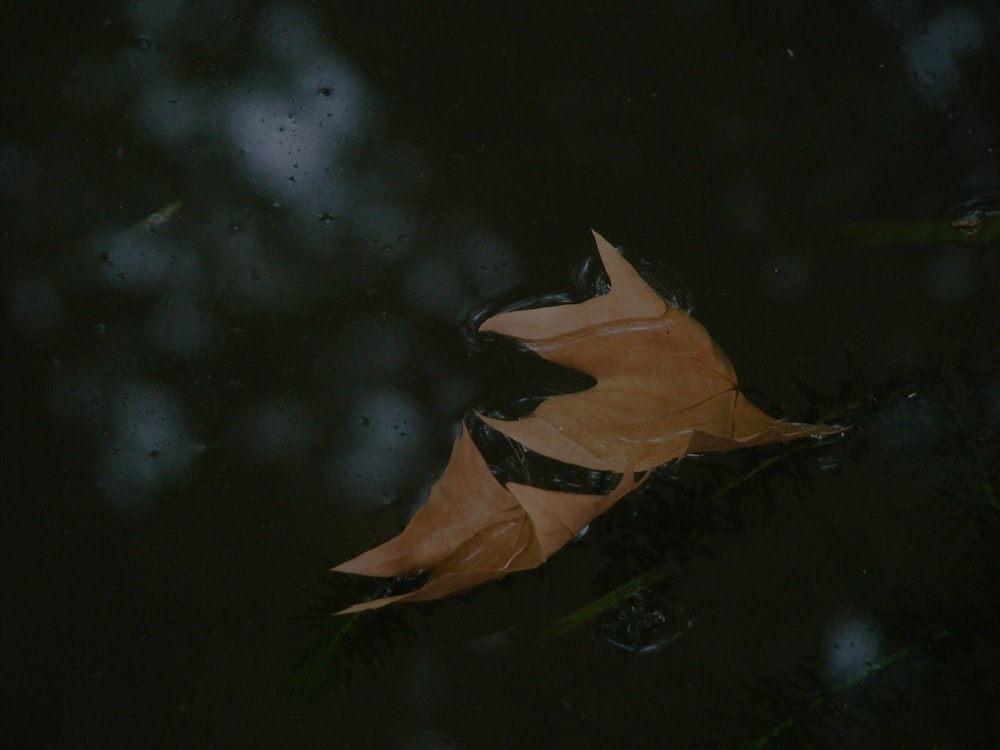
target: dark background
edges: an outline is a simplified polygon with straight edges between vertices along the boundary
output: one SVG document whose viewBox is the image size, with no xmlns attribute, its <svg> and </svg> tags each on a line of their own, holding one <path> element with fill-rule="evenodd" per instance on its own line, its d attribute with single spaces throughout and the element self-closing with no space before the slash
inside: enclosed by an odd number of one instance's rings
<svg viewBox="0 0 1000 750">
<path fill-rule="evenodd" d="M 926 466 L 954 433 L 959 465 L 990 450 L 1000 418 L 1000 274 L 995 244 L 837 242 L 844 222 L 936 222 L 976 200 L 994 211 L 1000 176 L 1000 10 L 995 3 L 665 3 L 634 10 L 596 4 L 174 2 L 9 3 L 4 6 L 0 156 L 4 383 L 2 476 L 2 733 L 5 747 L 683 747 L 755 737 L 787 715 L 754 687 L 766 683 L 801 697 L 786 708 L 839 747 L 987 747 L 1000 736 L 996 640 L 977 639 L 960 655 L 924 653 L 927 634 L 965 623 L 962 606 L 990 589 L 962 589 L 982 572 L 963 555 L 984 537 L 973 492 L 942 502 L 943 473 Z M 853 375 L 855 394 L 892 393 L 884 412 L 834 461 L 805 458 L 806 485 L 775 481 L 766 499 L 741 505 L 739 533 L 710 535 L 671 579 L 669 596 L 693 623 L 668 645 L 645 653 L 622 652 L 590 626 L 539 646 L 516 635 L 559 618 L 601 593 L 602 539 L 631 511 L 616 509 L 586 537 L 535 571 L 407 618 L 413 634 L 388 642 L 380 667 L 354 669 L 350 683 L 311 703 L 282 691 L 299 626 L 326 569 L 396 532 L 444 465 L 459 419 L 473 406 L 531 386 L 515 363 L 468 338 L 469 316 L 484 306 L 564 290 L 592 249 L 592 226 L 691 299 L 694 312 L 733 360 L 742 381 L 772 413 L 796 418 L 811 406 L 795 381 L 830 394 Z M 885 698 L 873 685 L 810 710 L 810 699 L 908 647 Z M 891 385 L 922 378 L 938 400 L 915 412 Z M 183 204 L 153 231 L 136 223 L 178 201 Z M 975 426 L 955 432 L 946 406 Z M 974 407 L 948 400 L 953 380 Z"/>
</svg>

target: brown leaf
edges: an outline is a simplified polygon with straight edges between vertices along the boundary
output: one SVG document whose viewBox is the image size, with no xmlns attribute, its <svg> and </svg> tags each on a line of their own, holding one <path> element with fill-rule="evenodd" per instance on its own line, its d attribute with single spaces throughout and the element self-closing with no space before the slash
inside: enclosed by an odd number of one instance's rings
<svg viewBox="0 0 1000 750">
<path fill-rule="evenodd" d="M 583 303 L 505 313 L 487 319 L 480 328 L 514 338 L 544 358 L 594 376 L 597 385 L 582 392 L 548 398 L 529 416 L 513 422 L 481 417 L 488 424 L 537 453 L 571 464 L 622 474 L 618 487 L 607 495 L 562 493 L 514 483 L 503 486 L 495 479 L 464 425 L 444 472 L 432 488 L 428 500 L 399 536 L 332 569 L 339 572 L 385 577 L 430 572 L 426 583 L 416 591 L 353 605 L 340 613 L 358 612 L 394 602 L 431 600 L 516 571 L 535 568 L 636 486 L 635 474 L 693 452 L 718 451 L 833 432 L 840 428 L 781 422 L 761 412 L 740 394 L 732 364 L 699 323 L 658 296 L 608 242 L 595 232 L 598 249 L 612 285 L 608 293 Z"/>
<path fill-rule="evenodd" d="M 611 284 L 609 293 L 582 303 L 502 313 L 485 321 L 479 328 L 512 337 L 546 359 L 594 376 L 598 383 L 585 391 L 548 398 L 529 416 L 513 422 L 481 417 L 491 426 L 539 454 L 592 469 L 616 471 L 644 471 L 690 453 L 726 450 L 840 431 L 833 427 L 776 421 L 752 405 L 740 393 L 734 368 L 703 326 L 680 309 L 665 302 L 601 235 L 593 233 Z"/>
<path fill-rule="evenodd" d="M 333 571 L 386 577 L 430 571 L 430 577 L 421 588 L 406 594 L 364 602 L 342 610 L 339 615 L 380 607 L 392 602 L 432 600 L 512 572 L 536 567 L 573 538 L 594 517 L 604 512 L 635 486 L 631 473 L 626 474 L 615 490 L 607 495 L 588 495 L 556 492 L 514 483 L 503 486 L 495 479 L 464 425 L 443 474 L 431 489 L 427 503 L 418 510 L 402 533 L 385 543 L 335 567 Z"/>
</svg>

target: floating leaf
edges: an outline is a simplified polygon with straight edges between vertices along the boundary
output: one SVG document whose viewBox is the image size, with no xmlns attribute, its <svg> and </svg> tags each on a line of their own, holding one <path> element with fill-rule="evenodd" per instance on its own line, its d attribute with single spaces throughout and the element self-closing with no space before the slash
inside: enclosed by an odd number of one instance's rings
<svg viewBox="0 0 1000 750">
<path fill-rule="evenodd" d="M 427 503 L 420 508 L 400 535 L 332 569 L 339 572 L 379 576 L 398 576 L 430 571 L 430 577 L 422 587 L 406 594 L 381 598 L 342 610 L 341 615 L 378 607 L 393 602 L 432 600 L 518 570 L 535 568 L 570 540 L 593 518 L 602 513 L 635 486 L 630 472 L 623 477 L 617 488 L 608 495 L 591 495 L 557 492 L 514 483 L 502 486 L 490 470 L 464 425 L 444 472 L 432 488 Z"/>
<path fill-rule="evenodd" d="M 549 361 L 592 375 L 598 383 L 585 391 L 549 398 L 528 416 L 514 422 L 482 417 L 491 426 L 535 452 L 561 461 L 599 470 L 624 471 L 627 465 L 641 472 L 687 454 L 727 450 L 835 432 L 840 428 L 785 422 L 773 419 L 752 405 L 739 391 L 735 372 L 728 358 L 712 340 L 705 328 L 682 310 L 665 302 L 606 240 L 595 232 L 597 247 L 612 285 L 608 294 L 577 304 L 502 313 L 485 321 L 478 329 L 510 336 Z"/>
<path fill-rule="evenodd" d="M 479 418 L 536 453 L 573 465 L 622 474 L 618 486 L 607 495 L 566 493 L 514 483 L 503 485 L 494 477 L 464 424 L 443 474 L 432 488 L 428 500 L 399 536 L 334 568 L 338 572 L 387 577 L 429 572 L 428 580 L 416 591 L 353 605 L 341 613 L 359 612 L 395 602 L 431 600 L 519 570 L 535 568 L 579 533 L 584 526 L 637 486 L 635 475 L 690 453 L 727 450 L 835 432 L 841 428 L 778 421 L 753 406 L 740 394 L 734 368 L 703 327 L 682 310 L 665 302 L 605 239 L 594 232 L 597 247 L 611 283 L 610 292 L 582 303 L 503 313 L 486 320 L 479 329 L 511 337 L 549 361 L 593 375 L 597 384 L 583 391 L 547 399 L 532 414 L 515 421 Z"/>
</svg>

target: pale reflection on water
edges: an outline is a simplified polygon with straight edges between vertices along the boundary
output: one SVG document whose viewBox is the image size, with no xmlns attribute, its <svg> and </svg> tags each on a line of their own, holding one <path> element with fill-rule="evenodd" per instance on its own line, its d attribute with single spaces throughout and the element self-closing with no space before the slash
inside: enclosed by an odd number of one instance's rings
<svg viewBox="0 0 1000 750">
<path fill-rule="evenodd" d="M 185 52 L 172 31 L 206 20 L 186 5 L 138 3 L 130 11 L 139 41 L 123 50 L 131 75 L 112 75 L 121 61 L 90 57 L 80 62 L 86 78 L 68 91 L 70 103 L 84 108 L 131 101 L 125 120 L 183 156 L 176 164 L 181 181 L 149 192 L 161 207 L 179 201 L 183 207 L 150 231 L 126 230 L 158 206 L 144 201 L 121 212 L 116 224 L 101 223 L 73 254 L 75 294 L 117 294 L 124 310 L 93 326 L 87 346 L 53 371 L 48 400 L 54 411 L 81 427 L 103 434 L 94 458 L 94 478 L 114 508 L 149 506 L 173 482 L 184 481 L 196 468 L 199 442 L 223 440 L 221 446 L 243 447 L 267 463 L 316 450 L 326 457 L 327 489 L 343 503 L 379 504 L 395 498 L 406 484 L 419 483 L 431 426 L 426 405 L 394 386 L 420 349 L 434 348 L 424 321 L 436 319 L 459 340 L 460 323 L 469 306 L 508 289 L 521 278 L 517 253 L 501 238 L 464 213 L 446 219 L 438 242 L 416 225 L 407 193 L 424 188 L 429 162 L 412 144 L 382 138 L 378 97 L 350 62 L 318 32 L 311 18 L 293 5 L 274 5 L 256 20 L 254 60 L 239 74 L 194 86 L 186 77 Z M 243 319 L 262 314 L 288 316 L 288 337 L 294 342 L 296 319 L 315 309 L 348 309 L 309 350 L 300 350 L 320 386 L 289 395 L 300 379 L 274 383 L 271 393 L 245 393 L 255 374 L 242 363 L 217 385 L 218 396 L 237 400 L 228 424 L 204 425 L 182 389 L 157 374 L 165 363 L 184 361 L 197 370 L 231 354 L 245 334 Z M 64 290 L 38 274 L 24 277 L 8 294 L 7 316 L 23 336 L 43 342 L 66 332 Z M 449 414 L 462 413 L 472 392 L 466 380 L 431 359 L 427 366 L 439 372 L 436 401 Z M 223 46 L 231 43 L 231 16 L 212 16 Z M 418 316 L 383 314 L 386 298 Z M 220 168 L 238 177 L 235 185 L 220 180 Z M 25 151 L 16 162 L 31 162 Z"/>
<path fill-rule="evenodd" d="M 142 508 L 171 482 L 183 478 L 188 471 L 194 458 L 204 447 L 189 434 L 182 405 L 167 388 L 149 383 L 127 382 L 118 386 L 111 400 L 109 429 L 97 446 L 96 467 L 97 480 L 114 506 L 126 510 Z"/>
<path fill-rule="evenodd" d="M 882 655 L 878 628 L 867 617 L 856 615 L 846 615 L 827 625 L 824 649 L 826 678 L 831 687 L 838 686 L 862 673 L 865 669 L 873 666 Z"/>
<path fill-rule="evenodd" d="M 414 470 L 425 462 L 428 450 L 426 442 L 429 432 L 424 408 L 412 398 L 391 387 L 359 394 L 340 426 L 345 446 L 333 452 L 326 470 L 328 484 L 333 494 L 348 503 L 364 507 L 386 503 L 397 499 L 403 486 L 412 483 Z"/>
<path fill-rule="evenodd" d="M 985 39 L 978 11 L 973 6 L 955 4 L 941 9 L 931 16 L 915 31 L 904 45 L 903 50 L 910 68 L 913 72 L 913 89 L 928 104 L 940 106 L 946 105 L 958 95 L 967 83 L 961 67 L 964 58 L 979 51 Z"/>
</svg>

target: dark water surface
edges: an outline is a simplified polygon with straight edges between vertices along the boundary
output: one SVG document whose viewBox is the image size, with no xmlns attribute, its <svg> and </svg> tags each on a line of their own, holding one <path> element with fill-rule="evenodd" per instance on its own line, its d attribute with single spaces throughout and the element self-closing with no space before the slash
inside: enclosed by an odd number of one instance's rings
<svg viewBox="0 0 1000 750">
<path fill-rule="evenodd" d="M 674 2 L 635 12 L 597 5 L 140 1 L 5 5 L 0 182 L 4 399 L 0 744 L 6 747 L 243 747 L 288 748 L 733 747 L 765 737 L 780 747 L 1000 747 L 1000 513 L 997 440 L 1000 423 L 1000 198 L 1000 8 L 994 3 L 741 4 Z M 690 459 L 617 507 L 543 567 L 439 605 L 391 614 L 411 633 L 355 642 L 350 678 L 312 702 L 283 690 L 327 568 L 396 533 L 443 467 L 460 419 L 470 409 L 559 388 L 563 381 L 509 350 L 469 339 L 468 317 L 484 307 L 569 289 L 592 250 L 590 226 L 622 245 L 659 281 L 682 295 L 732 359 L 751 398 L 776 415 L 807 419 L 829 411 L 855 428 L 837 445 Z M 540 643 L 535 636 L 615 587 L 662 565 L 669 575 L 600 617 Z M 972 216 L 971 231 L 948 223 Z"/>
</svg>

